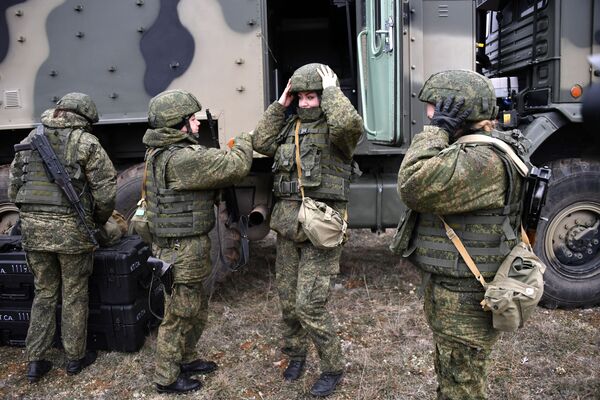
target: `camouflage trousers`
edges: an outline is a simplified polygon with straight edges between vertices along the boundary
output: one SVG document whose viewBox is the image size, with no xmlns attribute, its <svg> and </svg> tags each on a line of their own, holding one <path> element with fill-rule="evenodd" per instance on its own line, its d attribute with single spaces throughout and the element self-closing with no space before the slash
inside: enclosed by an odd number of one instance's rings
<svg viewBox="0 0 600 400">
<path fill-rule="evenodd" d="M 488 366 L 490 353 L 499 336 L 499 332 L 492 327 L 492 313 L 482 310 L 480 302 L 483 298 L 484 291 L 479 282 L 472 278 L 447 278 L 434 274 L 425 289 L 424 309 L 428 323 L 433 332 L 435 347 L 435 369 L 438 380 L 438 399 L 448 400 L 461 399 L 486 399 Z"/>
<path fill-rule="evenodd" d="M 154 381 L 161 385 L 168 385 L 174 382 L 180 374 L 180 365 L 194 361 L 197 357 L 196 346 L 205 328 L 208 314 L 208 296 L 203 286 L 203 282 L 211 272 L 210 245 L 210 240 L 206 234 L 198 237 L 172 239 L 164 243 L 165 247 L 154 246 L 154 254 L 159 258 L 173 265 L 173 273 L 174 283 L 171 296 L 165 294 L 165 308 L 163 320 L 158 330 L 156 349 L 156 361 Z"/>
<path fill-rule="evenodd" d="M 330 294 L 331 276 L 339 272 L 339 260 L 342 250 L 341 246 L 332 250 L 323 250 L 315 248 L 309 241 L 297 243 L 278 234 L 277 239 L 276 272 L 276 281 L 283 318 L 284 344 L 282 351 L 292 359 L 302 359 L 306 357 L 309 340 L 313 342 L 319 355 L 321 363 L 321 372 L 337 373 L 343 370 L 344 362 L 340 342 L 333 325 L 331 316 L 327 310 L 326 305 Z"/>
<path fill-rule="evenodd" d="M 61 329 L 62 343 L 68 360 L 82 359 L 85 355 L 87 334 L 88 304 L 88 280 L 93 268 L 93 253 L 71 254 L 65 254 L 49 252 L 27 251 L 26 255 L 28 265 L 34 275 L 35 296 L 32 305 L 30 323 L 26 340 L 26 349 L 28 362 L 44 359 L 47 351 L 52 346 L 56 330 L 56 308 L 60 289 L 62 284 L 62 302 Z"/>
</svg>

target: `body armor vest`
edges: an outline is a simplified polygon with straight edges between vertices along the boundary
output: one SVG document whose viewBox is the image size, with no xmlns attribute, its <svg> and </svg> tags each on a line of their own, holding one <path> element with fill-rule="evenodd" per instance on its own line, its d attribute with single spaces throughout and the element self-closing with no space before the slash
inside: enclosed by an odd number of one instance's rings
<svg viewBox="0 0 600 400">
<path fill-rule="evenodd" d="M 503 161 L 507 175 L 508 188 L 506 194 L 504 207 L 499 209 L 483 210 L 461 214 L 445 215 L 444 219 L 454 230 L 463 243 L 484 278 L 493 278 L 502 262 L 519 240 L 522 208 L 523 188 L 523 180 L 506 155 L 490 146 Z M 441 275 L 459 278 L 472 278 L 473 274 L 469 269 L 453 244 L 448 238 L 443 224 L 437 215 L 419 212 L 407 254 L 412 262 L 426 272 Z"/>
<path fill-rule="evenodd" d="M 215 222 L 214 205 L 215 191 L 211 190 L 191 191 L 178 191 L 167 188 L 166 175 L 168 162 L 177 150 L 187 147 L 186 145 L 173 145 L 165 149 L 161 149 L 149 155 L 147 160 L 148 166 L 148 181 L 146 187 L 146 198 L 150 232 L 155 236 L 161 238 L 175 238 L 206 234 L 213 228 Z"/>
<path fill-rule="evenodd" d="M 349 189 L 349 181 L 352 170 L 352 159 L 348 159 L 330 142 L 328 128 L 325 118 L 314 121 L 301 123 L 299 131 L 300 155 L 302 170 L 302 183 L 304 188 L 305 196 L 317 199 L 324 199 L 340 201 L 348 201 Z M 294 135 L 296 118 L 292 118 L 283 129 L 278 141 L 279 145 L 275 154 L 272 170 L 274 174 L 274 186 L 273 190 L 276 197 L 292 200 L 302 200 L 299 187 L 295 154 L 295 144 Z"/>
<path fill-rule="evenodd" d="M 15 202 L 20 205 L 21 210 L 27 212 L 47 212 L 63 215 L 76 214 L 64 192 L 58 185 L 50 181 L 43 162 L 38 152 L 34 150 L 24 151 L 23 160 L 23 173 L 22 177 L 23 185 L 19 188 Z M 54 129 L 45 127 L 44 131 L 54 151 L 70 176 L 73 187 L 80 195 L 80 199 L 86 214 L 91 215 L 92 209 L 92 199 L 86 184 L 87 180 L 80 165 L 76 162 L 77 154 L 77 144 L 84 131 L 77 129 Z"/>
</svg>

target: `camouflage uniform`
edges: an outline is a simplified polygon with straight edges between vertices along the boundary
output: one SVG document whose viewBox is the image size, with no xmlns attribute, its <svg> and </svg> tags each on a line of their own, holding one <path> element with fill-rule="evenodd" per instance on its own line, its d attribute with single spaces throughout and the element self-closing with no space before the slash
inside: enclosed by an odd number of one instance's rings
<svg viewBox="0 0 600 400">
<path fill-rule="evenodd" d="M 173 265 L 174 282 L 171 296 L 166 295 L 164 318 L 159 328 L 157 343 L 157 358 L 154 380 L 157 384 L 165 386 L 174 383 L 180 374 L 180 365 L 193 361 L 197 358 L 195 347 L 205 327 L 207 316 L 208 298 L 203 286 L 203 281 L 211 273 L 210 240 L 207 234 L 215 224 L 214 203 L 218 189 L 228 186 L 247 175 L 252 164 L 252 146 L 250 136 L 244 133 L 237 138 L 231 151 L 202 147 L 190 134 L 168 127 L 162 127 L 157 129 L 148 129 L 142 141 L 148 146 L 147 159 L 148 176 L 147 197 L 150 228 L 153 238 L 153 250 L 156 256 Z"/>
<path fill-rule="evenodd" d="M 438 399 L 486 399 L 487 368 L 489 356 L 499 334 L 492 326 L 492 313 L 483 310 L 480 304 L 485 290 L 469 270 L 446 234 L 438 215 L 442 215 L 461 239 L 485 278 L 492 278 L 502 261 L 516 243 L 519 225 L 522 198 L 520 177 L 507 160 L 491 146 L 455 144 L 446 130 L 434 126 L 425 126 L 424 131 L 415 137 L 402 163 L 398 176 L 398 190 L 402 200 L 409 208 L 419 213 L 409 246 L 403 254 L 424 271 L 425 301 L 424 308 L 428 323 L 433 332 L 435 347 L 435 368 L 438 378 Z M 473 133 L 500 137 L 511 136 L 502 132 L 480 130 Z M 468 100 L 470 93 L 463 93 Z"/>
<path fill-rule="evenodd" d="M 273 170 L 275 174 L 274 191 L 277 201 L 272 212 L 270 226 L 277 234 L 276 278 L 284 324 L 284 346 L 282 351 L 293 359 L 301 360 L 306 357 L 309 338 L 315 344 L 321 360 L 321 372 L 326 373 L 342 373 L 344 363 L 339 340 L 326 306 L 330 292 L 331 277 L 339 272 L 339 260 L 342 248 L 324 250 L 314 247 L 307 238 L 297 220 L 301 199 L 300 193 L 294 183 L 297 179 L 294 146 L 294 132 L 296 121 L 300 120 L 300 147 L 305 195 L 325 202 L 345 215 L 347 205 L 352 156 L 362 131 L 362 120 L 350 102 L 337 87 L 326 87 L 322 93 L 321 107 L 299 110 L 299 114 L 286 119 L 284 114 L 286 109 L 277 101 L 269 106 L 258 125 L 253 136 L 255 150 L 269 156 L 274 156 Z"/>
<path fill-rule="evenodd" d="M 34 275 L 35 293 L 26 343 L 28 361 L 42 360 L 53 342 L 56 322 L 56 306 L 62 284 L 62 319 L 61 323 L 62 341 L 68 360 L 79 360 L 85 356 L 88 309 L 88 279 L 92 272 L 94 246 L 78 217 L 59 187 L 49 181 L 37 152 L 29 150 L 16 153 L 10 168 L 9 198 L 19 205 L 24 248 L 27 254 L 27 262 Z M 45 133 L 62 163 L 73 178 L 73 183 L 78 192 L 83 192 L 81 199 L 89 226 L 102 225 L 108 220 L 114 208 L 116 192 L 116 172 L 109 158 L 96 137 L 89 133 L 91 123 L 84 117 L 71 111 L 62 111 L 62 115 L 54 116 L 54 109 L 43 112 L 42 119 Z M 20 143 L 29 143 L 33 132 Z"/>
</svg>

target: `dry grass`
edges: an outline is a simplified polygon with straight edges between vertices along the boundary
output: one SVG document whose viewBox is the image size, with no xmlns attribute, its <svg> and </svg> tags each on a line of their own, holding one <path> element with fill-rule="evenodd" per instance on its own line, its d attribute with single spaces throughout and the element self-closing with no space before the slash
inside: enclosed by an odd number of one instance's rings
<svg viewBox="0 0 600 400">
<path fill-rule="evenodd" d="M 386 248 L 390 235 L 377 236 L 366 231 L 354 231 L 342 257 L 342 272 L 337 278 L 329 307 L 335 311 L 348 368 L 341 386 L 331 399 L 434 399 L 436 384 L 433 364 L 431 335 L 424 321 L 421 302 L 416 293 L 420 278 L 415 268 L 390 255 Z M 253 256 L 250 268 L 236 274 L 218 289 L 211 301 L 208 327 L 199 346 L 202 356 L 219 362 L 220 370 L 202 379 L 205 387 L 199 392 L 176 397 L 180 399 L 308 399 L 310 387 L 319 374 L 316 352 L 310 351 L 306 374 L 295 384 L 285 384 L 280 376 L 287 362 L 280 352 L 279 310 L 274 283 L 274 238 L 270 234 L 265 240 L 255 243 L 252 249 Z M 599 348 L 600 308 L 588 310 L 539 310 L 527 327 L 514 334 L 504 334 L 494 353 L 489 383 L 490 398 L 511 400 L 542 399 L 600 399 L 600 352 Z M 0 398 L 35 399 L 39 398 L 156 399 L 169 397 L 156 394 L 151 380 L 156 332 L 152 332 L 140 352 L 133 354 L 101 352 L 97 363 L 76 377 L 67 376 L 62 368 L 54 368 L 44 380 L 31 386 L 25 379 L 25 356 L 21 348 L 0 347 Z M 51 358 L 55 365 L 64 366 L 64 357 L 60 351 L 53 349 Z"/>
</svg>

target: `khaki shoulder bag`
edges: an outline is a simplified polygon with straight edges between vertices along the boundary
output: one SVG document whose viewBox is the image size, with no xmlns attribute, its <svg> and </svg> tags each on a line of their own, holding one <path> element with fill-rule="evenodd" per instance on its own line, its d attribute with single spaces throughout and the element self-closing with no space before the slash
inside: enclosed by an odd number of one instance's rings
<svg viewBox="0 0 600 400">
<path fill-rule="evenodd" d="M 302 185 L 302 175 L 300 155 L 299 136 L 300 120 L 297 120 L 295 128 L 295 154 L 298 177 L 298 183 L 302 197 L 302 203 L 299 210 L 298 216 L 298 220 L 308 238 L 315 247 L 322 249 L 331 249 L 337 247 L 343 242 L 347 227 L 347 223 L 345 219 L 339 212 L 323 202 L 304 196 L 304 189 Z"/>
<path fill-rule="evenodd" d="M 485 289 L 485 294 L 481 304 L 484 310 L 493 312 L 493 327 L 498 330 L 511 332 L 521 328 L 533 313 L 543 294 L 543 277 L 546 267 L 540 259 L 534 254 L 528 238 L 521 225 L 521 241 L 515 245 L 509 254 L 502 262 L 493 280 L 489 284 L 485 281 L 473 260 L 459 238 L 451 227 L 446 222 L 440 215 L 440 218 L 444 224 L 448 238 L 452 241 L 470 270 Z"/>
</svg>

